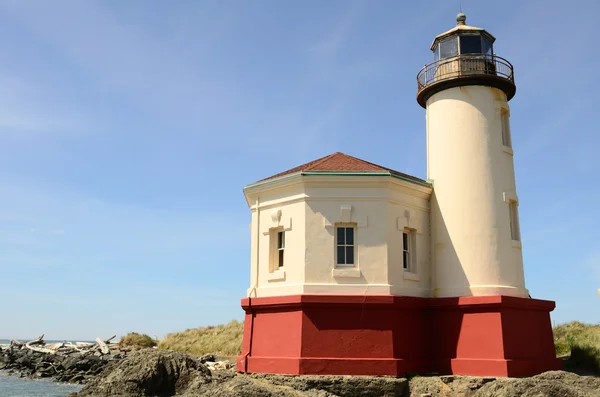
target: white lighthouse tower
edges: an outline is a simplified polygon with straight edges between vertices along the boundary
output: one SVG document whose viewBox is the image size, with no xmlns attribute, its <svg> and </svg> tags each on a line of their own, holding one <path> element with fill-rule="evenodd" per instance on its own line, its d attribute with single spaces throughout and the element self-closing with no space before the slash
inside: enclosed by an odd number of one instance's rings
<svg viewBox="0 0 600 397">
<path fill-rule="evenodd" d="M 427 147 L 427 177 L 434 187 L 431 202 L 431 257 L 433 270 L 433 297 L 480 296 L 500 295 L 522 297 L 529 296 L 525 287 L 518 217 L 518 205 L 510 131 L 510 109 L 508 103 L 516 91 L 512 64 L 493 53 L 494 36 L 482 29 L 466 25 L 466 15 L 459 13 L 456 27 L 436 37 L 431 47 L 436 61 L 424 67 L 418 75 L 419 88 L 417 102 L 426 109 Z"/>
</svg>

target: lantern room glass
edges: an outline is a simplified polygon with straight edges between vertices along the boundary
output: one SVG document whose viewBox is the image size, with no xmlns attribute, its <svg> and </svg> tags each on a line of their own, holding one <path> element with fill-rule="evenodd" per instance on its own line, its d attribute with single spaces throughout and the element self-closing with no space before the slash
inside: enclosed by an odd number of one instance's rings
<svg viewBox="0 0 600 397">
<path fill-rule="evenodd" d="M 439 47 L 440 48 L 439 55 L 440 59 L 453 57 L 458 55 L 458 36 L 454 36 L 440 42 Z"/>
<path fill-rule="evenodd" d="M 482 54 L 482 43 L 481 36 L 477 35 L 460 35 L 460 54 Z"/>
<path fill-rule="evenodd" d="M 434 61 L 437 61 L 441 59 L 454 57 L 460 54 L 476 54 L 493 55 L 493 48 L 491 40 L 487 36 L 483 35 L 478 32 L 463 32 L 465 33 L 456 34 L 437 42 L 433 48 L 434 57 Z"/>
<path fill-rule="evenodd" d="M 491 55 L 493 54 L 492 45 L 491 41 L 487 39 L 488 38 L 482 36 L 482 39 L 483 49 L 482 53 L 487 55 Z"/>
</svg>

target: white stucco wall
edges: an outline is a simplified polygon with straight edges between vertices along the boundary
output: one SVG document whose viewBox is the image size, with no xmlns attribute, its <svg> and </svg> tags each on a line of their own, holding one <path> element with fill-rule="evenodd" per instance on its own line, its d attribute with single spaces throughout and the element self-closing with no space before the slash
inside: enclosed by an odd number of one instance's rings
<svg viewBox="0 0 600 397">
<path fill-rule="evenodd" d="M 252 236 L 251 287 L 248 291 L 249 296 L 271 296 L 307 293 L 312 294 L 390 294 L 417 296 L 429 296 L 431 291 L 429 253 L 429 204 L 430 188 L 416 185 L 387 176 L 329 176 L 304 177 L 268 185 L 263 190 L 259 187 L 247 190 L 246 195 L 252 210 Z M 340 268 L 335 266 L 335 225 L 339 222 L 356 224 L 356 266 L 352 268 Z M 268 230 L 272 227 L 286 227 L 291 216 L 291 229 L 286 231 L 285 265 L 282 271 L 269 272 L 269 237 Z M 416 250 L 416 273 L 405 276 L 402 264 L 402 232 L 405 226 L 415 229 L 417 239 Z M 273 214 L 280 210 L 281 221 L 273 222 Z"/>
<path fill-rule="evenodd" d="M 388 253 L 389 281 L 392 286 L 392 293 L 397 295 L 418 296 L 426 297 L 431 296 L 431 263 L 430 258 L 429 195 L 410 195 L 397 187 L 391 189 L 387 209 L 387 217 L 393 221 L 388 223 Z M 416 238 L 415 251 L 411 254 L 415 255 L 414 268 L 407 272 L 403 268 L 403 250 L 402 235 L 405 230 L 412 231 Z"/>
<path fill-rule="evenodd" d="M 359 184 L 329 184 L 321 186 L 309 182 L 306 216 L 306 279 L 308 290 L 318 293 L 338 291 L 342 293 L 390 293 L 387 271 L 386 230 L 386 216 L 385 199 L 387 190 L 384 183 L 366 188 Z M 335 272 L 335 224 L 349 222 L 356 225 L 355 241 L 356 245 L 355 269 L 341 269 Z M 351 209 L 348 218 L 343 218 L 341 212 L 342 205 Z"/>
<path fill-rule="evenodd" d="M 506 95 L 498 89 L 481 86 L 467 86 L 447 89 L 428 98 L 426 115 L 427 125 L 428 179 L 433 180 L 434 192 L 431 201 L 431 225 L 432 229 L 431 258 L 434 271 L 432 275 L 434 296 L 498 295 L 527 296 L 524 280 L 521 244 L 511 239 L 508 199 L 517 199 L 512 152 L 502 144 L 502 128 L 500 112 L 503 108 L 508 110 Z"/>
<path fill-rule="evenodd" d="M 285 295 L 294 291 L 301 291 L 304 280 L 305 220 L 305 209 L 303 188 L 299 183 L 274 189 L 268 189 L 250 197 L 252 217 L 251 230 L 251 285 L 248 291 L 248 296 L 258 296 Z M 283 230 L 285 234 L 284 267 L 280 269 L 273 269 L 270 265 L 270 233 L 272 229 Z"/>
</svg>

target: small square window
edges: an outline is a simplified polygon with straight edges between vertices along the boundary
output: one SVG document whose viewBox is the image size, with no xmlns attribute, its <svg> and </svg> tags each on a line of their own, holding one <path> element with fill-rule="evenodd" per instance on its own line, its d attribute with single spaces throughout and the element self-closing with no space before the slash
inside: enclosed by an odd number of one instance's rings
<svg viewBox="0 0 600 397">
<path fill-rule="evenodd" d="M 355 227 L 351 225 L 336 226 L 336 267 L 354 267 L 355 265 Z"/>
</svg>

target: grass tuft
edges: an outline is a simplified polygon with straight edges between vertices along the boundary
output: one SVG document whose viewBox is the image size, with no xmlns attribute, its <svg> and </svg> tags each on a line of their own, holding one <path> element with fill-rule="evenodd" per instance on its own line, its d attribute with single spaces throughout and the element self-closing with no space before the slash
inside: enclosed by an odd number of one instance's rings
<svg viewBox="0 0 600 397">
<path fill-rule="evenodd" d="M 180 351 L 194 355 L 215 354 L 226 356 L 234 356 L 240 354 L 243 334 L 243 323 L 237 321 L 233 321 L 225 325 L 211 326 L 188 330 L 181 332 L 170 334 L 160 341 L 158 345 L 160 349 Z"/>
<path fill-rule="evenodd" d="M 557 357 L 564 357 L 568 356 L 565 361 L 565 367 L 568 369 L 581 369 L 600 374 L 600 325 L 585 324 L 580 322 L 575 321 L 568 323 L 559 325 L 553 328 L 555 347 Z"/>
<path fill-rule="evenodd" d="M 157 345 L 156 341 L 146 334 L 140 334 L 135 332 L 131 332 L 124 337 L 119 341 L 119 348 L 127 348 L 135 350 L 144 348 L 148 348 L 153 347 Z"/>
</svg>

